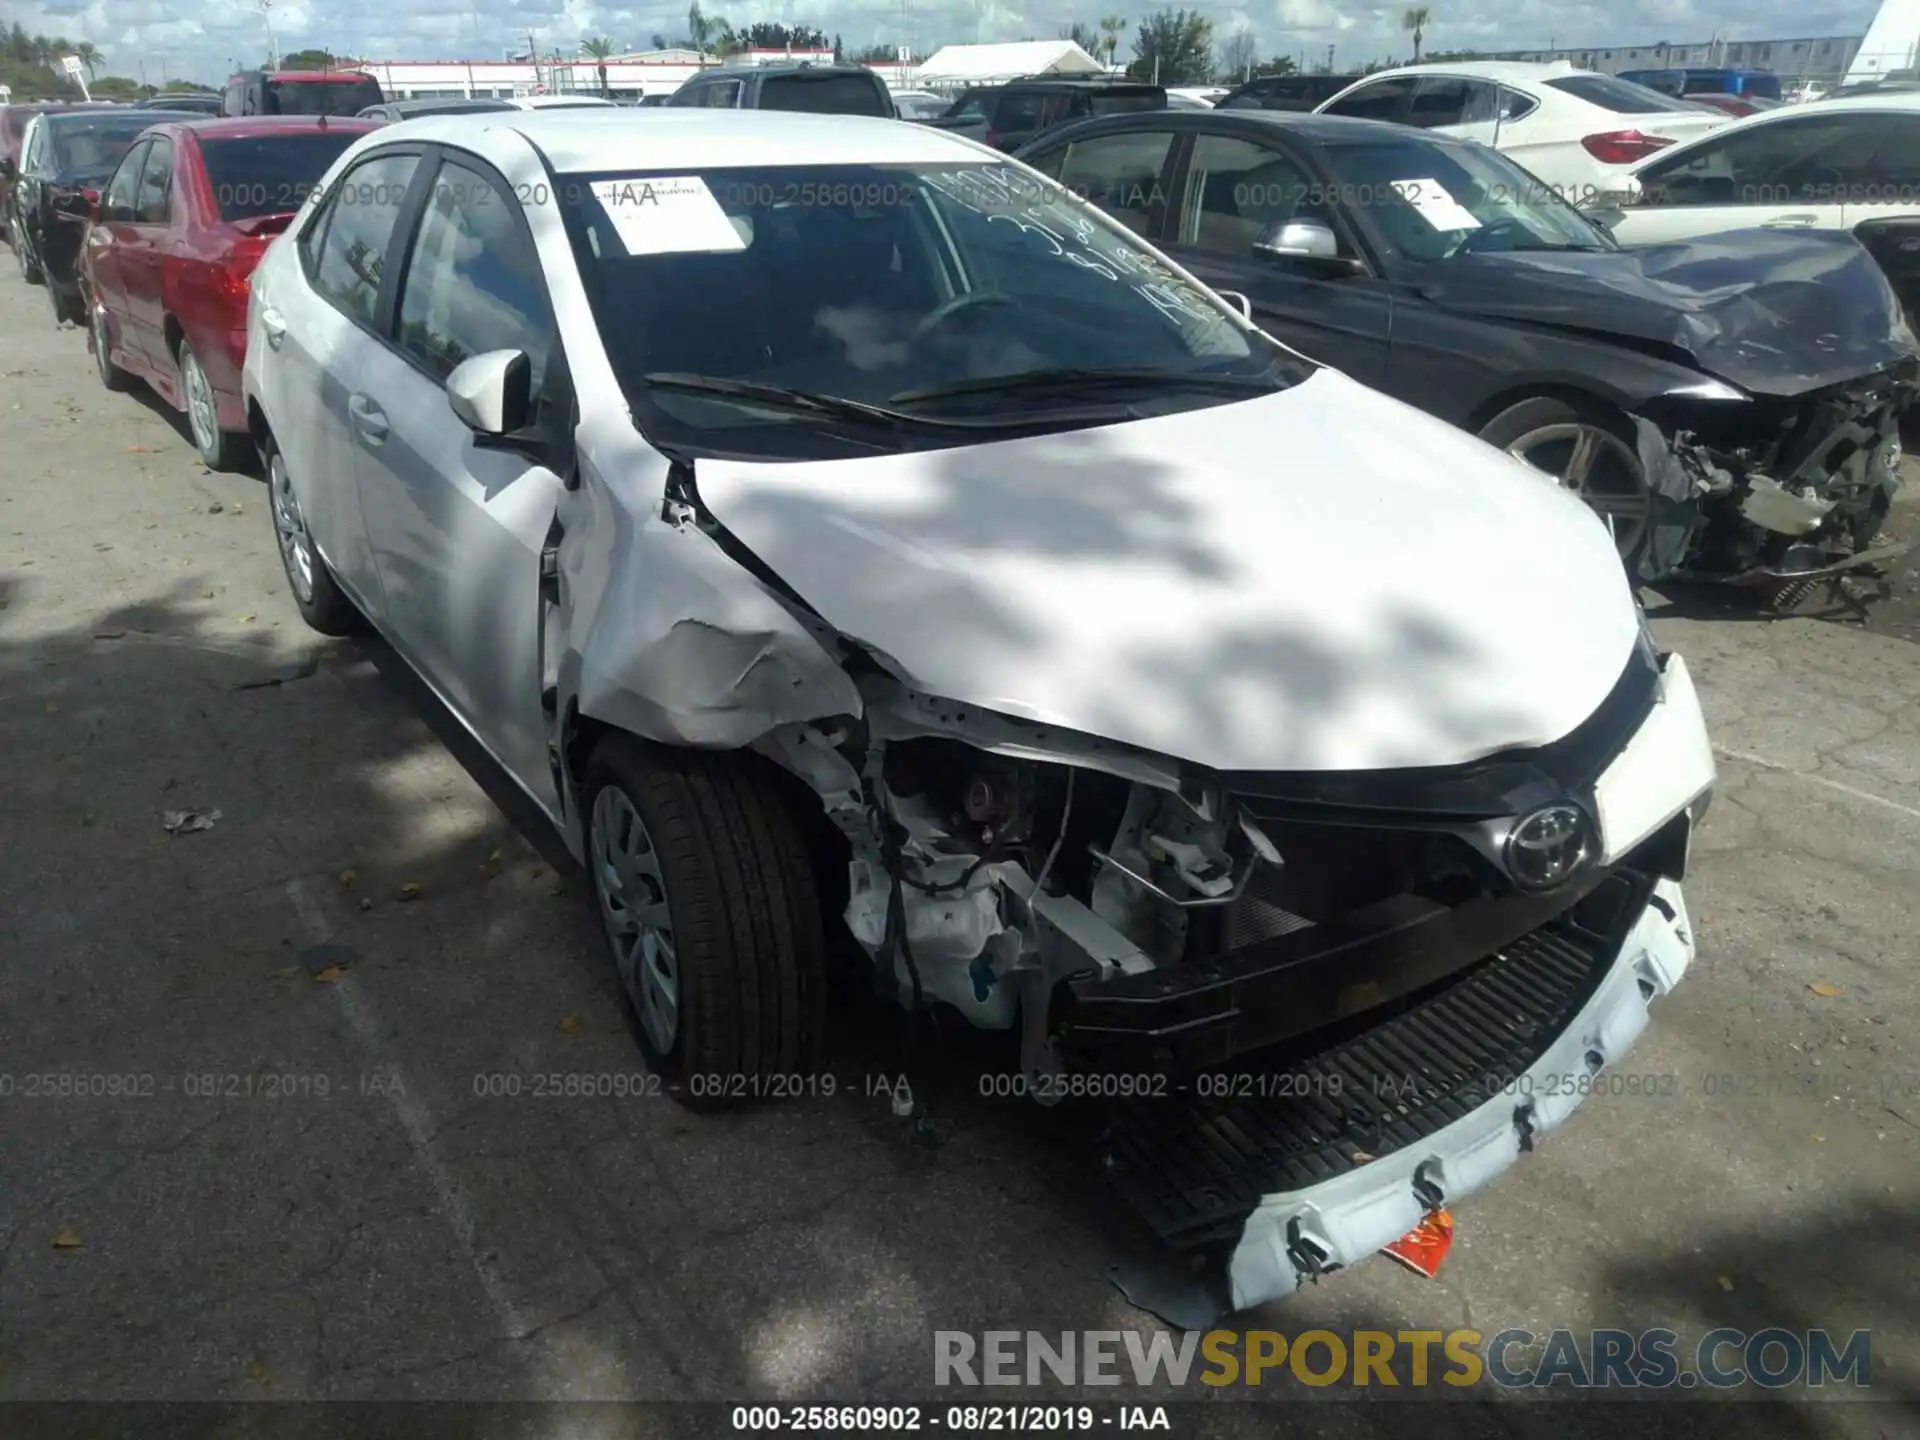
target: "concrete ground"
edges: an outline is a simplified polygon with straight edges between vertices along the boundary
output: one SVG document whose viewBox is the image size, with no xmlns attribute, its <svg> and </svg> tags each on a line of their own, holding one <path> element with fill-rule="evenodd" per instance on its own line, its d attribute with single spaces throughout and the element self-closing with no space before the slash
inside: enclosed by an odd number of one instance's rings
<svg viewBox="0 0 1920 1440">
<path fill-rule="evenodd" d="M 933 1330 L 1150 1328 L 1105 1278 L 1118 1233 L 1074 1143 L 1012 1108 L 954 1101 L 937 1150 L 918 1148 L 848 1069 L 839 1095 L 702 1120 L 657 1097 L 533 1098 L 534 1076 L 643 1073 L 581 882 L 535 852 L 447 747 L 446 731 L 376 643 L 322 642 L 303 628 L 286 594 L 258 478 L 207 473 L 159 401 L 101 389 L 79 330 L 54 331 L 43 294 L 0 279 L 0 845 L 0 1372 L 0 1400 L 951 1399 L 932 1390 Z M 1920 1041 L 1920 646 L 1822 621 L 1663 618 L 1655 630 L 1687 655 L 1705 694 L 1724 771 L 1689 889 L 1702 958 L 1622 1068 L 1675 1078 L 1669 1095 L 1594 1098 L 1536 1155 L 1458 1209 L 1459 1240 L 1436 1281 L 1377 1260 L 1236 1324 L 1274 1328 L 1623 1327 L 1873 1330 L 1874 1394 L 1920 1402 Z M 1723 1423 L 1727 1433 L 1898 1434 L 1879 1407 L 1830 1402 Z M 1315 1430 L 1367 1433 L 1378 1405 L 1323 1408 Z M 167 835 L 164 811 L 219 810 L 211 830 Z M 1289 1381 L 1269 1397 L 1325 1397 Z"/>
</svg>

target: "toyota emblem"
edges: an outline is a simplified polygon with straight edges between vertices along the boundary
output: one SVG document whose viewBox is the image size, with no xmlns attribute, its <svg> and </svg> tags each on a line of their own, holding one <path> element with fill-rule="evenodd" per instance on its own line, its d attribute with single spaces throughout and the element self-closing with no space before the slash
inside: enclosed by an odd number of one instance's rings
<svg viewBox="0 0 1920 1440">
<path fill-rule="evenodd" d="M 1593 829 L 1584 810 L 1570 803 L 1555 803 L 1530 812 L 1515 824 L 1507 839 L 1505 849 L 1507 870 L 1517 886 L 1528 891 L 1547 891 L 1568 882 L 1585 869 L 1595 853 Z"/>
</svg>

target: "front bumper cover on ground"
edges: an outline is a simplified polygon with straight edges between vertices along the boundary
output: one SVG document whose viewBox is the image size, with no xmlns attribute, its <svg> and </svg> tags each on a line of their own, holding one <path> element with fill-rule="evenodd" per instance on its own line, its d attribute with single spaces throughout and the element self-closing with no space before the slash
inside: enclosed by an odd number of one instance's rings
<svg viewBox="0 0 1920 1440">
<path fill-rule="evenodd" d="M 1650 899 L 1595 991 L 1556 1039 L 1522 1073 L 1503 1083 L 1476 1108 L 1417 1143 L 1310 1186 L 1265 1196 L 1246 1221 L 1228 1266 L 1232 1307 L 1240 1310 L 1291 1294 L 1310 1278 L 1364 1259 L 1413 1228 L 1432 1208 L 1453 1203 L 1484 1187 L 1565 1120 L 1595 1087 L 1586 1078 L 1622 1055 L 1647 1025 L 1650 1002 L 1674 989 L 1695 957 L 1694 939 L 1679 884 L 1664 879 L 1655 886 Z"/>
</svg>

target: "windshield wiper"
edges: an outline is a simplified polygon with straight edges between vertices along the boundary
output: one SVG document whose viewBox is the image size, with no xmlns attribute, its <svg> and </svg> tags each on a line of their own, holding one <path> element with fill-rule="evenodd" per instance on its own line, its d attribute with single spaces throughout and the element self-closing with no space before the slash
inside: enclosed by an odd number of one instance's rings
<svg viewBox="0 0 1920 1440">
<path fill-rule="evenodd" d="M 1145 368 L 1047 368 L 964 380 L 899 392 L 889 397 L 890 404 L 901 405 L 931 400 L 1010 393 L 1035 394 L 1082 391 L 1113 387 L 1135 388 L 1144 385 L 1239 394 L 1268 393 L 1283 387 L 1269 371 L 1254 375 L 1215 374 Z"/>
<path fill-rule="evenodd" d="M 822 393 L 771 384 L 681 372 L 653 372 L 641 377 L 649 389 L 738 400 L 767 409 L 818 416 L 867 427 L 925 430 L 976 430 L 988 427 L 989 422 L 936 419 Z"/>
</svg>

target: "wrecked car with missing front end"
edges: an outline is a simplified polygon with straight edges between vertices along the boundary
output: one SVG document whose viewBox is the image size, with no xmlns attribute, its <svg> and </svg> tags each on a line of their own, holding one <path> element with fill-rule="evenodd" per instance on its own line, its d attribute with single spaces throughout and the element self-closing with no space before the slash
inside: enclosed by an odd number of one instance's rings
<svg viewBox="0 0 1920 1440">
<path fill-rule="evenodd" d="M 1616 429 L 1621 499 L 1597 496 L 1602 514 L 1612 511 L 1636 576 L 1646 581 L 1676 578 L 1759 588 L 1773 601 L 1795 596 L 1816 581 L 1866 574 L 1905 552 L 1906 545 L 1877 543 L 1899 484 L 1900 420 L 1920 390 L 1920 349 L 1884 272 L 1850 235 L 1753 230 L 1566 261 L 1543 256 L 1525 288 L 1495 287 L 1492 276 L 1465 271 L 1436 283 L 1427 296 L 1437 305 L 1530 324 L 1601 332 L 1655 360 L 1683 365 L 1695 373 L 1623 398 L 1632 430 Z"/>
<path fill-rule="evenodd" d="M 1128 231 L 1077 201 L 1038 201 L 1032 172 L 960 137 L 846 116 L 716 117 L 406 121 L 360 140 L 255 275 L 245 384 L 293 599 L 319 629 L 373 623 L 534 802 L 584 865 L 641 1047 L 691 1104 L 779 1095 L 820 1062 L 831 948 L 911 1016 L 934 1006 L 993 1038 L 1039 1100 L 1089 1096 L 1101 1111 L 1100 1166 L 1169 1245 L 1218 1257 L 1224 1304 L 1251 1305 L 1363 1257 L 1492 1178 L 1564 1118 L 1583 1090 L 1528 1082 L 1612 1064 L 1694 956 L 1681 882 L 1714 767 L 1686 664 L 1654 648 L 1606 529 L 1580 500 L 1518 460 L 1282 347 Z M 539 278 L 552 338 L 520 311 L 458 268 L 476 256 Z M 387 254 L 363 323 L 344 316 L 323 286 L 366 252 Z M 330 211 L 370 166 L 422 240 L 379 232 L 376 206 Z M 438 382 L 367 330 L 411 344 L 465 336 Z M 657 171 L 630 170 L 638 145 L 673 157 Z M 542 184 L 558 204 L 514 206 Z M 466 198 L 490 174 L 496 205 Z"/>
</svg>

